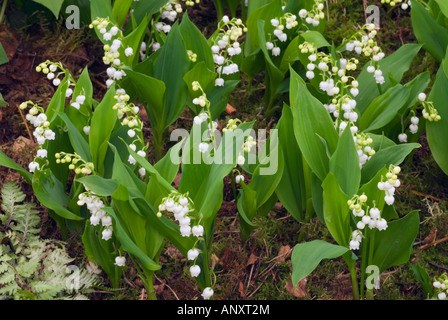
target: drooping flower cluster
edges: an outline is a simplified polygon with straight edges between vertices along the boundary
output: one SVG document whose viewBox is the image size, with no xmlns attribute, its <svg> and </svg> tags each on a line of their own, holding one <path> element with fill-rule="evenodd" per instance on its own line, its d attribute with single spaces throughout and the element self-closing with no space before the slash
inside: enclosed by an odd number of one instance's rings
<svg viewBox="0 0 448 320">
<path fill-rule="evenodd" d="M 307 69 L 306 76 L 310 80 L 315 78 L 317 71 L 321 78 L 319 88 L 327 94 L 331 102 L 324 105 L 330 114 L 336 119 L 335 126 L 341 133 L 349 123 L 352 127 L 359 117 L 355 110 L 356 104 L 354 98 L 359 94 L 358 83 L 353 77 L 348 75 L 347 72 L 356 70 L 359 62 L 356 58 L 349 59 L 341 58 L 336 60 L 329 54 L 318 50 L 314 43 L 305 42 L 299 45 L 300 52 L 308 55 L 309 62 L 306 66 Z"/>
<path fill-rule="evenodd" d="M 213 56 L 216 71 L 218 75 L 215 81 L 215 86 L 224 86 L 224 82 L 223 75 L 230 75 L 239 72 L 239 68 L 237 64 L 232 61 L 232 57 L 241 54 L 242 50 L 240 46 L 239 39 L 247 29 L 244 25 L 241 19 L 236 18 L 230 19 L 226 16 L 224 16 L 218 26 L 218 31 L 215 36 L 212 43 L 211 49 Z"/>
<path fill-rule="evenodd" d="M 73 154 L 62 152 L 60 152 L 55 154 L 56 162 L 58 164 L 69 164 L 68 168 L 73 171 L 74 171 L 76 175 L 82 174 L 83 175 L 89 175 L 93 173 L 94 169 L 94 164 L 91 162 L 85 162 L 78 154 L 74 153 Z"/>
<path fill-rule="evenodd" d="M 133 56 L 134 52 L 133 48 L 129 47 L 124 48 L 123 43 L 123 32 L 107 18 L 97 18 L 91 23 L 90 28 L 96 27 L 103 36 L 103 40 L 107 42 L 104 46 L 104 52 L 103 61 L 105 64 L 110 66 L 107 70 L 108 79 L 106 82 L 107 87 L 110 87 L 114 82 L 122 79 L 126 74 L 122 69 L 125 65 L 122 60 L 123 53 L 127 57 Z"/>
<path fill-rule="evenodd" d="M 442 119 L 441 117 L 431 101 L 427 101 L 427 97 L 425 93 L 421 92 L 418 96 L 418 101 L 420 105 L 419 107 L 422 109 L 422 115 L 425 120 L 432 122 L 436 122 Z M 411 117 L 409 121 L 410 122 L 409 126 L 409 130 L 411 134 L 416 134 L 418 131 L 419 118 L 417 117 L 415 109 L 410 112 Z M 407 142 L 408 137 L 404 129 L 398 136 L 398 140 L 403 143 Z"/>
<path fill-rule="evenodd" d="M 433 287 L 436 288 L 436 291 L 438 299 L 442 300 L 446 300 L 447 299 L 448 289 L 448 276 L 447 274 L 443 274 L 437 278 L 433 283 Z"/>
<path fill-rule="evenodd" d="M 362 54 L 367 57 L 370 57 L 371 61 L 369 66 L 367 68 L 367 72 L 372 73 L 374 77 L 377 84 L 382 84 L 386 81 L 380 69 L 378 62 L 383 59 L 385 55 L 375 39 L 377 32 L 374 24 L 366 24 L 356 33 L 352 36 L 346 44 L 346 50 L 353 51 L 360 56 Z"/>
<path fill-rule="evenodd" d="M 393 7 L 400 4 L 401 2 L 401 7 L 403 10 L 407 10 L 410 6 L 411 8 L 411 1 L 409 0 L 381 0 L 381 3 L 384 4 L 388 4 L 392 7 Z"/>
<path fill-rule="evenodd" d="M 103 228 L 102 233 L 102 239 L 107 241 L 112 238 L 113 231 L 112 218 L 104 209 L 105 205 L 104 201 L 100 197 L 90 190 L 85 186 L 84 187 L 86 191 L 80 194 L 79 193 L 77 204 L 79 206 L 87 205 L 86 206 L 90 213 L 90 220 L 91 225 L 96 226 L 101 223 Z"/>
<path fill-rule="evenodd" d="M 181 194 L 176 191 L 171 191 L 173 192 L 163 199 L 159 207 L 158 217 L 162 217 L 162 212 L 167 212 L 172 213 L 175 220 L 179 223 L 180 229 L 180 234 L 184 237 L 188 237 L 193 236 L 197 238 L 197 240 L 194 247 L 188 251 L 187 256 L 188 260 L 193 261 L 193 265 L 191 269 L 191 275 L 194 277 L 198 276 L 200 272 L 200 267 L 195 265 L 196 260 L 200 252 L 196 247 L 199 240 L 203 239 L 204 233 L 204 228 L 200 223 L 201 218 L 194 214 L 195 210 L 193 201 L 189 198 L 188 194 Z"/>
<path fill-rule="evenodd" d="M 355 146 L 357 150 L 359 161 L 360 168 L 362 168 L 365 163 L 376 153 L 374 149 L 370 146 L 373 142 L 373 139 L 370 137 L 368 133 L 359 133 L 354 136 Z M 353 126 L 352 125 L 351 129 L 358 131 L 356 130 L 358 129 Z"/>
<path fill-rule="evenodd" d="M 286 42 L 288 39 L 288 35 L 286 31 L 296 28 L 298 25 L 297 16 L 288 12 L 283 15 L 283 16 L 271 19 L 270 24 L 275 27 L 273 34 L 268 34 L 269 39 L 266 43 L 266 48 L 271 51 L 273 56 L 279 56 L 281 52 L 280 48 L 277 44 L 278 41 L 282 42 Z"/>
<path fill-rule="evenodd" d="M 186 6 L 192 7 L 195 3 L 198 4 L 200 3 L 200 0 L 190 1 L 192 0 L 169 0 L 167 4 L 163 6 L 160 10 L 161 14 L 160 19 L 155 25 L 156 30 L 160 32 L 164 32 L 166 35 L 171 29 L 171 25 L 168 23 L 173 23 L 183 12 L 183 10 L 181 2 L 184 2 Z M 167 21 L 167 23 L 163 21 L 163 20 Z"/>
<path fill-rule="evenodd" d="M 381 218 L 381 213 L 374 203 L 371 209 L 367 204 L 368 197 L 363 193 L 362 195 L 356 195 L 351 199 L 347 203 L 356 221 L 356 225 L 357 229 L 352 232 L 352 237 L 349 246 L 351 250 L 358 250 L 363 237 L 362 231 L 367 226 L 371 229 L 377 228 L 380 231 L 387 229 L 387 221 L 383 218 Z"/>
<path fill-rule="evenodd" d="M 159 210 L 157 215 L 160 219 L 162 216 L 162 212 L 167 212 L 173 214 L 174 220 L 178 222 L 180 234 L 184 237 L 195 237 L 196 239 L 192 248 L 187 251 L 187 258 L 192 264 L 189 269 L 191 277 L 197 277 L 201 272 L 201 267 L 196 264 L 197 259 L 201 252 L 197 246 L 199 241 L 203 240 L 205 231 L 203 225 L 201 225 L 202 214 L 198 214 L 195 210 L 194 204 L 191 198 L 189 198 L 188 193 L 182 194 L 177 191 L 173 190 L 167 197 L 163 198 L 158 208 Z M 202 295 L 204 299 L 209 299 L 213 294 L 213 288 L 208 287 L 203 290 Z"/>
<path fill-rule="evenodd" d="M 395 200 L 394 195 L 396 188 L 400 186 L 401 183 L 397 175 L 401 172 L 401 168 L 398 166 L 390 165 L 388 173 L 387 173 L 385 179 L 382 175 L 381 180 L 378 184 L 378 189 L 381 190 L 385 191 L 385 195 L 384 199 L 387 205 L 391 205 L 393 204 Z"/>
<path fill-rule="evenodd" d="M 140 108 L 130 101 L 130 98 L 124 89 L 120 88 L 116 90 L 114 98 L 117 101 L 113 107 L 114 110 L 117 110 L 117 116 L 121 121 L 121 125 L 130 127 L 126 134 L 131 138 L 135 138 L 134 139 L 129 146 L 132 150 L 137 152 L 138 155 L 145 158 L 146 156 L 146 148 L 144 147 L 137 151 L 137 145 L 141 145 L 144 146 L 144 141 L 141 134 L 143 126 L 143 124 L 140 118 Z M 128 162 L 133 165 L 137 163 L 137 162 L 132 155 L 129 155 Z M 141 167 L 138 172 L 141 177 L 145 177 L 146 172 L 145 168 Z"/>
<path fill-rule="evenodd" d="M 195 116 L 193 120 L 196 125 L 200 125 L 204 122 L 208 120 L 208 137 L 203 140 L 199 143 L 198 148 L 201 153 L 206 153 L 209 149 L 211 143 L 215 149 L 215 132 L 217 128 L 217 123 L 211 119 L 210 102 L 207 98 L 206 94 L 200 84 L 195 80 L 192 84 L 193 91 L 201 91 L 202 94 L 198 97 L 193 99 L 194 104 L 202 107 L 204 109 L 196 116 Z"/>
<path fill-rule="evenodd" d="M 31 101 L 27 101 L 20 104 L 19 108 L 22 110 L 26 109 L 30 105 L 32 106 L 29 111 L 26 115 L 26 119 L 35 127 L 33 134 L 39 146 L 35 159 L 29 164 L 29 171 L 33 173 L 36 170 L 42 170 L 41 165 L 36 158 L 47 159 L 47 149 L 44 148 L 44 145 L 47 140 L 55 140 L 55 132 L 50 129 L 50 124 L 44 111 L 42 107 L 39 106 Z"/>
<path fill-rule="evenodd" d="M 314 0 L 314 4 L 312 9 L 309 12 L 305 9 L 301 9 L 298 14 L 301 19 L 304 19 L 306 23 L 315 27 L 316 27 L 320 24 L 320 20 L 323 20 L 325 16 L 324 11 L 323 12 L 324 8 L 323 0 Z"/>
</svg>

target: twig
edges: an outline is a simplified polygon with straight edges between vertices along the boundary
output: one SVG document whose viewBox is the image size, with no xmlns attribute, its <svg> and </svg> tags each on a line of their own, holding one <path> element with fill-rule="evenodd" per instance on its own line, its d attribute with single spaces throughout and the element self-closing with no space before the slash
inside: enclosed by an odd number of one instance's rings
<svg viewBox="0 0 448 320">
<path fill-rule="evenodd" d="M 448 271 L 448 268 L 440 265 L 434 264 L 436 263 L 428 262 L 429 264 L 438 268 L 444 270 Z"/>
<path fill-rule="evenodd" d="M 416 195 L 421 196 L 426 198 L 430 198 L 434 200 L 439 202 L 442 201 L 441 199 L 434 196 L 422 193 L 418 191 L 412 190 L 410 191 Z"/>
<path fill-rule="evenodd" d="M 445 237 L 436 241 L 433 241 L 433 242 L 420 247 L 418 248 L 421 250 L 425 250 L 433 246 L 437 246 L 437 245 L 446 241 L 448 241 L 448 236 L 446 237 Z"/>
<path fill-rule="evenodd" d="M 28 125 L 27 122 L 27 121 L 23 114 L 21 109 L 16 105 L 18 104 L 15 104 L 20 113 L 21 116 L 23 121 L 24 121 L 25 125 L 31 141 L 35 141 L 34 140 Z"/>
<path fill-rule="evenodd" d="M 164 285 L 167 286 L 167 287 L 173 294 L 177 300 L 181 300 L 179 298 L 173 289 L 165 282 Z M 155 274 L 154 276 L 158 281 L 162 283 L 162 282 Z"/>
</svg>

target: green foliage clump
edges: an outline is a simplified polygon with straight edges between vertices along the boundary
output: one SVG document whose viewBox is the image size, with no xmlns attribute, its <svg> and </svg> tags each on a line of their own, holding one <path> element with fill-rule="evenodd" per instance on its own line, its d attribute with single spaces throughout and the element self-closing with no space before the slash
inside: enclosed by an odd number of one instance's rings
<svg viewBox="0 0 448 320">
<path fill-rule="evenodd" d="M 0 219 L 0 299 L 31 300 L 74 299 L 88 299 L 87 294 L 93 291 L 92 287 L 100 283 L 99 270 L 92 263 L 82 269 L 70 264 L 74 260 L 67 253 L 64 242 L 40 238 L 39 218 L 34 204 L 24 203 L 25 195 L 13 181 L 4 184 L 1 194 L 2 201 Z"/>
</svg>

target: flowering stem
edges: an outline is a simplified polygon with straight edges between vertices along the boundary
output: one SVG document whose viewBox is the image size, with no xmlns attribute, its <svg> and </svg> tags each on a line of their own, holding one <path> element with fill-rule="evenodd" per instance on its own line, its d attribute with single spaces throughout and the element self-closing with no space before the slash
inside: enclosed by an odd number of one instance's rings
<svg viewBox="0 0 448 320">
<path fill-rule="evenodd" d="M 369 266 L 373 258 L 374 246 L 375 235 L 376 233 L 374 229 L 373 229 L 368 233 L 370 233 L 369 246 L 369 251 L 368 264 Z M 369 289 L 366 295 L 369 300 L 372 300 L 373 298 L 373 288 L 371 289 Z M 376 282 L 376 279 L 375 280 Z"/>
<path fill-rule="evenodd" d="M 343 255 L 343 259 L 344 259 L 348 267 L 351 275 L 352 286 L 353 292 L 353 299 L 355 300 L 359 300 L 359 290 L 357 276 L 355 266 L 355 260 L 352 259 L 352 253 L 353 252 L 349 251 Z"/>
<path fill-rule="evenodd" d="M 2 4 L 2 7 L 0 13 L 0 23 L 3 23 L 4 15 L 6 8 L 6 7 L 8 0 L 4 0 Z"/>
<path fill-rule="evenodd" d="M 384 94 L 383 93 L 383 91 L 380 84 L 378 83 L 377 82 L 377 87 L 379 91 L 380 95 Z"/>
<path fill-rule="evenodd" d="M 154 148 L 156 161 L 160 160 L 162 158 L 163 152 L 162 153 L 163 136 L 162 132 L 158 132 L 157 130 L 153 130 L 154 136 Z"/>
<path fill-rule="evenodd" d="M 236 184 L 234 175 L 232 172 L 231 176 L 232 192 L 233 190 L 234 199 L 237 199 Z"/>
</svg>

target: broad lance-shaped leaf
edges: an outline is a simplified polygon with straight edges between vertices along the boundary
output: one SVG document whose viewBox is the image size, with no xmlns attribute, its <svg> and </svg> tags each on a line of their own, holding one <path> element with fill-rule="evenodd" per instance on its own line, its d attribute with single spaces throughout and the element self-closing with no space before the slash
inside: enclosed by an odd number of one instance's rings
<svg viewBox="0 0 448 320">
<path fill-rule="evenodd" d="M 348 125 L 339 139 L 337 147 L 330 160 L 330 170 L 335 176 L 344 193 L 351 197 L 357 192 L 361 178 L 361 172 L 359 164 L 359 159 L 350 128 Z"/>
<path fill-rule="evenodd" d="M 417 1 L 413 1 L 411 9 L 411 20 L 414 33 L 419 43 L 423 44 L 423 48 L 429 52 L 434 58 L 441 62 L 444 57 L 448 43 L 448 30 L 440 24 L 436 22 L 429 12 L 424 6 Z"/>
<path fill-rule="evenodd" d="M 32 0 L 35 2 L 41 4 L 50 10 L 54 15 L 56 19 L 58 19 L 61 8 L 63 4 L 64 0 Z"/>
<path fill-rule="evenodd" d="M 77 154 L 86 162 L 90 162 L 91 160 L 90 148 L 86 140 L 71 121 L 68 116 L 64 113 L 60 112 L 58 115 L 65 123 L 67 126 L 69 138 L 72 145 Z"/>
<path fill-rule="evenodd" d="M 360 130 L 368 132 L 373 132 L 384 127 L 392 121 L 399 112 L 405 105 L 409 97 L 411 90 L 410 88 L 400 85 L 396 85 L 389 89 L 383 94 L 374 99 L 364 112 L 359 121 L 359 126 Z"/>
<path fill-rule="evenodd" d="M 409 68 L 414 58 L 422 47 L 418 44 L 405 44 L 392 54 L 386 57 L 382 60 L 378 62 L 380 70 L 381 70 L 385 79 L 385 84 L 380 85 L 384 93 L 390 86 L 390 81 L 388 76 L 389 72 L 397 82 L 401 81 L 402 76 Z M 367 63 L 357 78 L 359 85 L 359 93 L 355 99 L 357 103 L 357 109 L 361 116 L 373 100 L 380 94 L 373 74 L 367 72 L 367 68 L 370 64 Z"/>
<path fill-rule="evenodd" d="M 20 174 L 21 174 L 24 179 L 29 183 L 31 183 L 33 175 L 30 172 L 19 165 L 11 159 L 5 154 L 0 149 L 0 166 L 2 166 L 10 168 L 15 170 Z"/>
<path fill-rule="evenodd" d="M 401 164 L 406 157 L 410 152 L 416 148 L 420 147 L 420 145 L 416 143 L 406 143 L 392 146 L 382 149 L 373 155 L 367 162 L 363 167 L 361 171 L 361 184 L 364 184 L 372 179 L 376 174 L 380 170 L 385 166 L 393 165 L 397 165 Z"/>
<path fill-rule="evenodd" d="M 166 89 L 164 100 L 164 108 L 162 114 L 155 115 L 161 119 L 163 131 L 173 122 L 178 119 L 185 107 L 188 90 L 187 86 L 182 78 L 189 69 L 190 61 L 187 55 L 187 49 L 179 30 L 179 26 L 176 22 L 171 29 L 163 46 L 160 53 L 154 63 L 154 78 L 161 80 L 165 83 Z"/>
<path fill-rule="evenodd" d="M 333 259 L 341 256 L 349 250 L 348 248 L 336 245 L 320 240 L 314 240 L 312 241 L 298 244 L 294 247 L 291 258 L 292 266 L 292 279 L 294 288 L 297 286 L 298 282 L 310 274 L 323 259 Z"/>
<path fill-rule="evenodd" d="M 101 226 L 96 227 L 90 224 L 90 222 L 86 219 L 84 232 L 82 236 L 82 241 L 85 249 L 85 253 L 89 260 L 96 262 L 105 271 L 109 278 L 114 288 L 118 288 L 119 284 L 120 274 L 121 273 L 118 267 L 114 265 L 116 254 L 114 251 L 113 245 L 111 240 L 107 241 L 101 239 L 100 232 Z"/>
<path fill-rule="evenodd" d="M 331 171 L 322 183 L 323 193 L 323 208 L 325 224 L 333 237 L 340 246 L 348 246 L 351 234 L 350 219 L 350 212 L 347 203 L 349 198 L 341 189 L 334 174 Z"/>
<path fill-rule="evenodd" d="M 279 145 L 279 150 L 280 154 L 283 158 L 284 166 L 280 182 L 278 184 L 276 191 L 278 198 L 283 205 L 293 217 L 299 221 L 302 221 L 303 217 L 303 211 L 306 206 L 306 195 L 304 175 L 303 170 L 302 156 L 300 149 L 294 136 L 293 121 L 292 113 L 290 107 L 286 105 L 284 105 L 281 118 L 278 123 Z"/>
<path fill-rule="evenodd" d="M 433 156 L 435 160 L 442 170 L 448 175 L 448 150 L 446 137 L 448 137 L 448 103 L 447 105 L 448 97 L 448 77 L 440 67 L 437 74 L 436 79 L 431 92 L 428 98 L 428 100 L 433 102 L 434 106 L 437 110 L 439 115 L 441 116 L 441 120 L 434 122 L 426 121 L 427 140 Z"/>
<path fill-rule="evenodd" d="M 153 271 L 161 269 L 160 265 L 155 262 L 142 251 L 134 242 L 129 236 L 126 232 L 121 225 L 116 213 L 113 209 L 109 207 L 105 207 L 104 210 L 114 218 L 114 232 L 120 241 L 121 245 L 122 245 L 124 250 L 138 258 L 139 261 L 146 270 L 151 270 Z"/>
<path fill-rule="evenodd" d="M 316 99 L 308 90 L 305 83 L 293 69 L 291 69 L 290 97 L 293 119 L 295 136 L 304 158 L 318 178 L 323 181 L 329 171 L 329 158 L 327 154 L 327 149 L 330 155 L 336 150 L 338 135 L 334 128 L 334 124 L 328 112 L 319 100 Z"/>
<path fill-rule="evenodd" d="M 368 263 L 371 265 L 376 265 L 380 270 L 382 272 L 393 266 L 405 263 L 409 261 L 410 256 L 414 241 L 418 233 L 420 221 L 418 211 L 413 211 L 401 219 L 388 222 L 388 229 L 381 231 L 376 230 L 373 255 L 372 260 Z"/>
<path fill-rule="evenodd" d="M 100 173 L 102 173 L 104 169 L 104 160 L 108 147 L 109 140 L 117 119 L 117 112 L 112 107 L 115 103 L 114 94 L 115 96 L 115 87 L 110 87 L 97 107 L 96 107 L 91 120 L 91 127 L 89 135 L 89 141 L 90 151 L 95 169 Z"/>
<path fill-rule="evenodd" d="M 274 63 L 271 58 L 270 54 L 266 47 L 266 36 L 264 32 L 265 27 L 265 21 L 261 20 L 257 20 L 258 32 L 258 44 L 262 51 L 265 57 L 266 63 L 266 72 L 267 77 L 265 77 L 266 81 L 266 95 L 269 107 L 274 100 L 278 93 L 278 88 L 282 81 L 284 77 L 287 70 L 283 71 L 278 68 Z"/>
<path fill-rule="evenodd" d="M 268 3 L 262 6 L 258 7 L 261 4 L 260 1 L 250 1 L 248 18 L 246 24 L 248 31 L 246 35 L 245 47 L 244 51 L 248 54 L 253 53 L 258 47 L 259 49 L 258 43 L 259 35 L 258 20 L 266 21 L 270 22 L 271 19 L 283 15 L 282 4 L 280 0 L 275 0 L 273 1 L 268 1 Z M 271 32 L 273 31 L 274 27 L 270 24 L 266 24 L 266 28 Z M 262 33 L 266 33 L 267 29 Z"/>
</svg>

